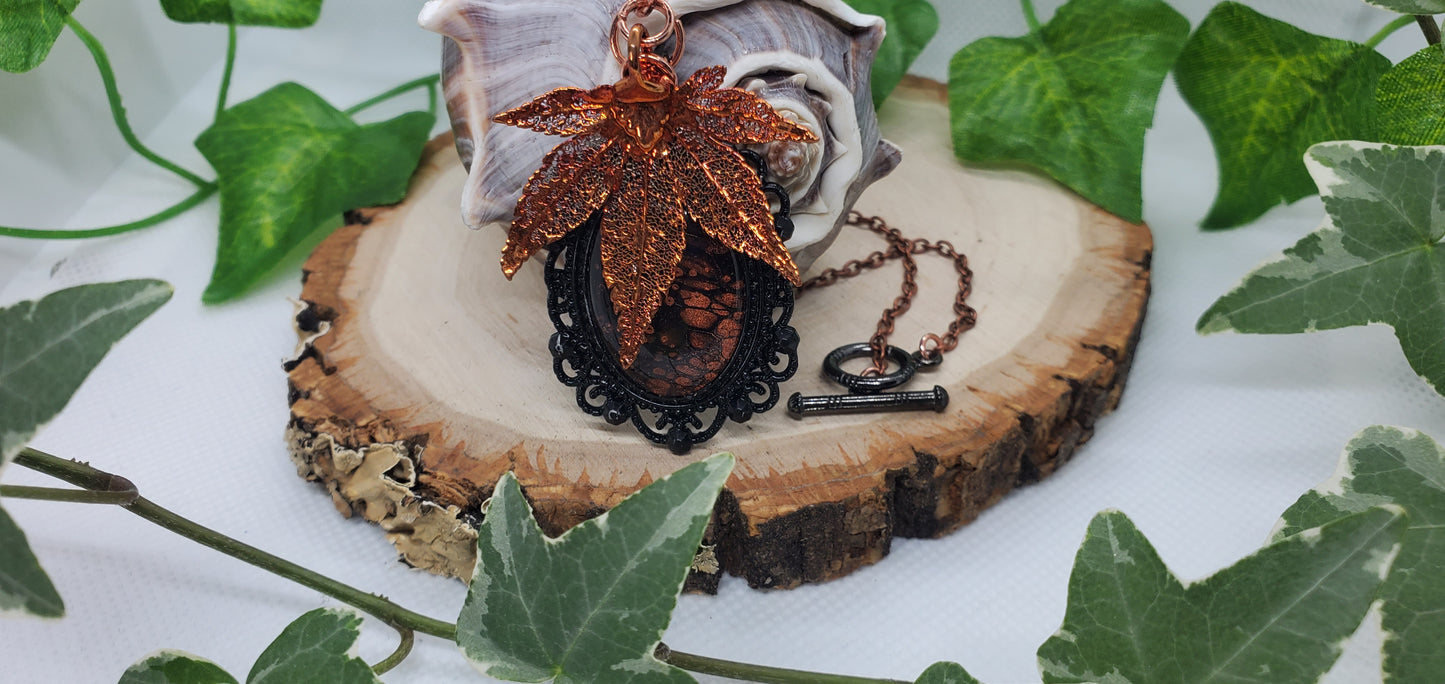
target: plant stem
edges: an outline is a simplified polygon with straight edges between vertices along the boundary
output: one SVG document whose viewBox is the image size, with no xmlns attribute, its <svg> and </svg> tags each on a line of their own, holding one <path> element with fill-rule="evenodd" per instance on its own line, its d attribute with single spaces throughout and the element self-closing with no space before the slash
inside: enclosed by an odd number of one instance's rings
<svg viewBox="0 0 1445 684">
<path fill-rule="evenodd" d="M 143 145 L 134 133 L 127 120 L 117 87 L 114 73 L 107 56 L 99 41 L 90 33 L 70 14 L 65 19 L 67 25 L 84 43 L 92 55 L 101 76 L 116 126 L 129 146 L 143 157 L 189 181 L 200 187 L 206 187 L 208 181 L 170 161 L 163 158 Z"/>
<path fill-rule="evenodd" d="M 435 119 L 437 113 L 437 109 L 439 82 L 439 80 L 428 83 L 428 113 Z"/>
<path fill-rule="evenodd" d="M 1025 20 L 1029 28 L 1031 34 L 1038 36 L 1041 32 L 1042 28 L 1037 16 L 1032 0 L 1021 0 L 1022 8 Z"/>
<path fill-rule="evenodd" d="M 669 649 L 665 646 L 659 646 L 656 656 L 662 661 L 685 670 L 733 679 L 771 684 L 907 684 L 898 680 L 868 678 L 816 673 L 735 662 L 690 654 Z"/>
<path fill-rule="evenodd" d="M 226 54 L 216 107 L 215 116 L 217 120 L 225 109 L 235 61 L 237 41 L 237 29 L 234 21 L 227 24 L 228 32 L 228 38 Z"/>
<path fill-rule="evenodd" d="M 110 236 L 146 228 L 161 223 L 189 210 L 207 199 L 219 189 L 215 183 L 207 183 L 189 197 L 175 205 L 151 216 L 129 223 L 99 228 L 76 230 L 60 230 L 17 228 L 0 226 L 0 237 L 10 237 L 40 239 L 80 239 Z"/>
<path fill-rule="evenodd" d="M 415 631 L 451 641 L 456 640 L 456 625 L 415 613 L 379 596 L 363 592 L 205 527 L 157 505 L 141 496 L 130 481 L 79 462 L 67 460 L 27 447 L 14 459 L 17 464 L 84 488 L 90 491 L 48 490 L 68 494 L 126 494 L 127 502 L 113 501 L 129 511 L 170 531 L 341 601 L 384 621 L 399 632 L 400 642 L 396 650 L 372 668 L 377 675 L 387 672 L 407 657 L 414 645 Z M 659 644 L 655 656 L 671 665 L 693 672 L 768 684 L 907 684 L 898 680 L 855 677 L 811 672 L 735 662 L 671 650 Z M 15 491 L 33 494 L 46 488 L 20 487 L 0 487 L 0 497 Z M 91 502 L 101 502 L 97 496 Z"/>
<path fill-rule="evenodd" d="M 424 87 L 434 87 L 439 80 L 439 75 L 431 75 L 407 82 L 345 110 L 346 114 L 353 115 L 412 90 Z M 431 107 L 434 114 L 435 105 Z"/>
<path fill-rule="evenodd" d="M 101 491 L 9 485 L 0 485 L 0 498 L 7 498 L 75 503 L 125 505 L 134 501 L 138 496 L 138 492 L 133 488 L 121 491 Z"/>
<path fill-rule="evenodd" d="M 1373 49 L 1379 45 L 1386 38 L 1401 28 L 1415 21 L 1415 18 L 1411 15 L 1403 15 L 1393 20 L 1382 28 L 1364 43 L 1365 47 Z"/>
<path fill-rule="evenodd" d="M 1441 30 L 1433 15 L 1415 15 L 1415 19 L 1420 27 L 1429 45 L 1440 45 L 1442 40 Z"/>
<path fill-rule="evenodd" d="M 412 651 L 415 640 L 414 630 L 396 627 L 401 641 L 396 650 L 385 659 L 372 666 L 373 673 L 379 676 L 393 669 L 403 661 Z"/>
<path fill-rule="evenodd" d="M 455 625 L 415 613 L 376 595 L 364 592 L 263 551 L 198 524 L 139 496 L 123 508 L 170 531 L 346 603 L 378 618 L 399 629 L 408 629 L 450 640 L 455 639 Z M 15 458 L 15 463 L 88 489 L 109 489 L 117 477 L 78 462 L 62 459 L 27 447 Z"/>
</svg>

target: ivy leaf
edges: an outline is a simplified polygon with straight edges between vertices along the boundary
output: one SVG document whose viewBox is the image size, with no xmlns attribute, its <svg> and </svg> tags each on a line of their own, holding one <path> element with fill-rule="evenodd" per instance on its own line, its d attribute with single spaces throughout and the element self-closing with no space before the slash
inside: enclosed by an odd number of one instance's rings
<svg viewBox="0 0 1445 684">
<path fill-rule="evenodd" d="M 369 665 L 354 654 L 362 617 L 350 609 L 316 609 L 303 615 L 288 625 L 257 659 L 247 678 L 247 684 L 294 684 L 302 682 L 324 682 L 328 684 L 381 684 Z M 147 657 L 127 670 L 118 684 L 236 684 L 236 680 L 214 663 L 182 652 L 162 651 Z"/>
<path fill-rule="evenodd" d="M 78 286 L 53 293 L 37 301 L 25 301 L 0 310 L 0 469 L 19 453 L 35 434 L 62 410 L 87 376 L 116 342 L 168 300 L 173 292 L 169 284 L 151 279 Z M 0 508 L 0 614 L 21 613 L 42 617 L 61 617 L 65 611 L 60 596 L 28 546 L 24 534 L 4 510 Z"/>
<path fill-rule="evenodd" d="M 1328 217 L 1323 226 L 1283 252 L 1283 257 L 1254 269 L 1238 286 L 1215 302 L 1202 316 L 1196 326 L 1201 335 L 1231 330 L 1246 333 L 1294 333 L 1379 323 L 1391 325 L 1412 368 L 1439 392 L 1445 392 L 1445 276 L 1445 254 L 1439 243 L 1445 235 L 1445 147 L 1395 147 L 1363 142 L 1331 142 L 1312 146 L 1305 161 L 1319 185 Z"/>
<path fill-rule="evenodd" d="M 317 20 L 321 9 L 322 0 L 160 0 L 166 16 L 174 21 L 185 23 L 213 23 L 296 28 L 312 26 Z"/>
<path fill-rule="evenodd" d="M 1381 503 L 1399 504 L 1407 511 L 1410 523 L 1389 576 L 1381 588 L 1385 679 L 1394 684 L 1437 684 L 1445 668 L 1445 602 L 1445 584 L 1441 574 L 1445 562 L 1445 458 L 1445 450 L 1431 438 L 1413 430 L 1376 426 L 1361 431 L 1349 442 L 1335 476 L 1303 497 L 1286 511 L 1276 536 L 1282 538 Z"/>
<path fill-rule="evenodd" d="M 81 0 L 4 0 L 0 5 L 0 69 L 15 73 L 21 73 L 33 69 L 45 60 L 63 28 L 66 20 Z"/>
<path fill-rule="evenodd" d="M 916 684 L 981 684 L 978 680 L 967 673 L 963 666 L 950 662 L 938 662 L 926 669 L 916 681 Z"/>
<path fill-rule="evenodd" d="M 295 83 L 284 83 L 226 110 L 196 141 L 197 147 L 217 171 L 221 202 L 220 235 L 216 265 L 202 301 L 216 303 L 239 296 L 323 226 L 349 208 L 394 203 L 402 199 L 435 119 L 425 112 L 410 112 L 381 123 L 360 125 L 309 90 Z"/>
<path fill-rule="evenodd" d="M 1379 127 L 1380 141 L 1402 145 L 1434 145 L 1445 144 L 1445 51 L 1437 45 L 1426 47 L 1393 67 L 1380 78 L 1375 94 Z"/>
<path fill-rule="evenodd" d="M 4 510 L 0 507 L 0 616 L 23 615 L 46 618 L 58 618 L 64 615 L 63 601 L 31 550 L 23 532 Z"/>
<path fill-rule="evenodd" d="M 1445 0 L 1364 0 L 1368 4 L 1402 14 L 1436 14 L 1445 13 Z"/>
<path fill-rule="evenodd" d="M 1390 61 L 1366 45 L 1313 35 L 1233 1 L 1215 5 L 1185 46 L 1174 69 L 1180 92 L 1208 128 L 1219 162 L 1219 192 L 1202 225 L 1205 229 L 1231 228 L 1249 223 L 1277 204 L 1293 202 L 1316 192 L 1300 159 L 1311 143 L 1345 139 L 1375 140 L 1374 93 L 1378 79 L 1390 68 Z"/>
<path fill-rule="evenodd" d="M 880 106 L 905 75 L 909 67 L 936 33 L 939 27 L 939 19 L 935 8 L 926 0 L 845 0 L 854 10 L 883 17 L 886 23 L 886 35 L 875 56 L 871 74 L 871 91 L 875 107 Z"/>
<path fill-rule="evenodd" d="M 955 152 L 964 161 L 978 163 L 1021 163 L 1035 167 L 1114 214 L 1134 222 L 1142 220 L 1141 170 L 1145 130 L 1151 125 L 1161 84 L 1188 34 L 1188 20 L 1160 0 L 1073 0 L 1063 5 L 1039 33 L 1017 38 L 984 38 L 963 48 L 951 59 L 949 82 L 950 115 Z"/>
<path fill-rule="evenodd" d="M 0 470 L 64 407 L 95 366 L 120 339 L 172 297 L 171 286 L 157 280 L 132 280 L 108 283 L 84 285 L 55 292 L 37 301 L 26 301 L 0 309 Z M 41 617 L 61 617 L 64 612 L 63 601 L 35 557 L 18 525 L 0 508 L 0 614 L 23 613 Z"/>
<path fill-rule="evenodd" d="M 119 680 L 119 684 L 237 684 L 236 680 L 213 662 L 178 651 L 160 651 L 129 667 Z"/>
<path fill-rule="evenodd" d="M 1374 599 L 1407 522 L 1399 507 L 1374 508 L 1276 542 L 1199 583 L 1185 585 L 1165 567 L 1152 546 L 1122 512 L 1105 512 L 1093 518 L 1070 577 L 1067 612 L 1060 630 L 1039 648 L 1038 657 L 1044 683 L 1102 682 L 1140 684 L 1191 682 L 1268 682 L 1272 684 L 1314 684 L 1338 657 L 1343 640 L 1355 630 Z"/>
<path fill-rule="evenodd" d="M 264 651 L 253 666 L 247 678 L 247 684 L 291 684 L 299 682 L 326 682 L 330 684 L 381 684 L 368 664 L 355 655 L 354 648 L 362 618 L 352 610 L 332 609 L 316 609 L 305 614 L 287 626 L 283 631 Z"/>
<path fill-rule="evenodd" d="M 171 297 L 173 291 L 169 284 L 155 280 L 134 280 L 84 285 L 58 291 L 36 301 L 25 301 L 0 310 L 0 469 L 43 427 L 63 409 L 79 386 L 112 346 Z"/>
<path fill-rule="evenodd" d="M 584 522 L 555 539 L 547 538 L 540 530 L 515 478 L 509 472 L 499 480 L 478 533 L 478 560 L 458 623 L 457 642 L 465 656 L 483 673 L 503 680 L 537 682 L 552 680 L 564 684 L 595 682 L 695 682 L 688 673 L 657 660 L 653 653 L 668 622 L 718 494 L 734 463 L 732 455 L 723 453 L 692 464 L 650 484 L 599 517 Z"/>
</svg>

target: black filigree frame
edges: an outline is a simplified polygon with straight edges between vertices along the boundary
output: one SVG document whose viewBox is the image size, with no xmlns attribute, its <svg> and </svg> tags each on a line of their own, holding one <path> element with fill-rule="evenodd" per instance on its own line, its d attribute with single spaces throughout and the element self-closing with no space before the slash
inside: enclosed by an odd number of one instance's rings
<svg viewBox="0 0 1445 684">
<path fill-rule="evenodd" d="M 600 238 L 599 214 L 549 247 L 545 273 L 549 315 L 557 331 L 549 341 L 554 373 L 563 384 L 576 388 L 576 401 L 582 410 L 616 426 L 629 421 L 649 440 L 681 454 L 716 435 L 728 419 L 741 423 L 776 406 L 780 398 L 779 384 L 791 378 L 797 370 L 798 334 L 789 324 L 794 302 L 794 287 L 770 266 L 738 254 L 742 265 L 745 308 L 740 343 L 716 380 L 695 393 L 678 397 L 660 396 L 644 388 L 625 371 L 601 336 L 589 291 L 589 257 Z M 764 190 L 777 199 L 780 209 L 775 215 L 775 224 L 784 234 L 792 232 L 786 192 L 774 183 L 764 183 Z M 754 166 L 762 167 L 757 155 L 745 155 Z"/>
</svg>

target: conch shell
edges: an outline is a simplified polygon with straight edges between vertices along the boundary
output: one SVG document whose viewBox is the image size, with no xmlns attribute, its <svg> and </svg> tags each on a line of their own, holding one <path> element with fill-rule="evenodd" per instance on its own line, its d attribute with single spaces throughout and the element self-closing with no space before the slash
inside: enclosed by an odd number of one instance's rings
<svg viewBox="0 0 1445 684">
<path fill-rule="evenodd" d="M 880 138 L 870 88 L 871 63 L 884 34 L 883 19 L 854 11 L 840 0 L 673 0 L 672 5 L 686 32 L 685 52 L 675 68 L 681 80 L 704 66 L 723 65 L 728 70 L 724 84 L 753 90 L 790 118 L 809 128 L 820 139 L 815 143 L 771 143 L 758 148 L 770 164 L 770 177 L 790 191 L 795 230 L 787 245 L 803 270 L 830 244 L 862 189 L 891 171 L 901 158 L 897 148 Z M 418 19 L 423 27 L 444 34 L 443 87 L 459 154 L 469 173 L 462 200 L 462 216 L 470 227 L 508 223 L 527 179 L 559 140 L 539 133 L 492 123 L 492 117 L 558 87 L 588 88 L 618 80 L 622 74 L 608 44 L 613 18 L 625 0 L 428 0 Z"/>
</svg>

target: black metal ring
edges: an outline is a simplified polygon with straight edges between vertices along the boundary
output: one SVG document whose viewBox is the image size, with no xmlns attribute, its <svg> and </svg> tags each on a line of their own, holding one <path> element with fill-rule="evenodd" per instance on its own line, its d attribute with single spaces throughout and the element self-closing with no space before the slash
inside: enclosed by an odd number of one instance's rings
<svg viewBox="0 0 1445 684">
<path fill-rule="evenodd" d="M 917 366 L 909 353 L 898 347 L 890 345 L 886 347 L 886 357 L 899 366 L 897 370 L 890 373 L 869 376 L 845 372 L 842 368 L 842 363 L 848 360 L 865 356 L 871 356 L 873 347 L 867 342 L 860 342 L 841 346 L 826 355 L 823 362 L 823 369 L 826 376 L 854 393 L 872 393 L 897 387 L 909 381 L 913 377 Z"/>
</svg>

